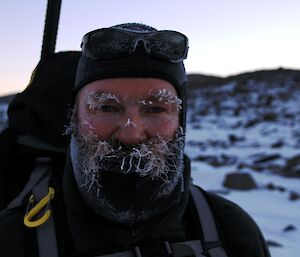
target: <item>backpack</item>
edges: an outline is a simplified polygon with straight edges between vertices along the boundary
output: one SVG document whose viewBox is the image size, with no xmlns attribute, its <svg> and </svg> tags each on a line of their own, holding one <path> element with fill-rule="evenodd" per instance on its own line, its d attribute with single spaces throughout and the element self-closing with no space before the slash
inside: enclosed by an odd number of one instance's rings
<svg viewBox="0 0 300 257">
<path fill-rule="evenodd" d="M 68 119 L 67 114 L 69 105 L 72 98 L 72 92 L 77 66 L 80 56 L 80 52 L 76 51 L 54 53 L 46 59 L 42 59 L 33 71 L 29 85 L 23 92 L 16 95 L 9 105 L 8 110 L 8 118 L 7 127 L 0 133 L 0 210 L 4 209 L 10 201 L 17 196 L 25 185 L 35 165 L 36 158 L 46 157 L 52 159 L 56 172 L 62 172 L 64 164 L 66 149 L 69 141 L 68 137 L 63 135 L 68 123 Z"/>
</svg>

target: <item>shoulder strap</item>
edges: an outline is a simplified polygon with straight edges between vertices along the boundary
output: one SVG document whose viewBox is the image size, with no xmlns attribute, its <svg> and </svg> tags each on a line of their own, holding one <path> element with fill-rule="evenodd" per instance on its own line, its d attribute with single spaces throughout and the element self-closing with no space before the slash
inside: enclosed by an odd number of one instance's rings
<svg viewBox="0 0 300 257">
<path fill-rule="evenodd" d="M 37 158 L 37 162 L 35 167 L 31 174 L 27 183 L 24 188 L 18 196 L 7 206 L 6 210 L 8 209 L 12 209 L 23 205 L 23 202 L 26 197 L 32 190 L 41 180 L 43 178 L 47 176 L 50 176 L 49 167 L 50 169 L 49 162 L 50 160 L 47 158 Z"/>
<path fill-rule="evenodd" d="M 26 185 L 22 191 L 8 206 L 6 210 L 15 208 L 24 205 L 24 200 L 28 195 L 31 192 L 36 202 L 40 201 L 48 194 L 49 184 L 51 176 L 52 169 L 51 158 L 37 158 L 35 168 L 32 172 L 30 177 Z M 58 257 L 57 243 L 56 236 L 54 219 L 52 214 L 49 219 L 45 223 L 40 226 L 36 227 L 37 236 L 39 252 L 39 257 Z M 48 208 L 52 209 L 51 208 L 51 204 L 50 202 Z"/>
<path fill-rule="evenodd" d="M 191 195 L 196 207 L 197 212 L 200 222 L 202 229 L 204 240 L 204 242 L 202 242 L 206 252 L 208 252 L 211 257 L 228 257 L 222 246 L 217 229 L 213 214 L 207 201 L 201 190 L 194 185 L 191 185 L 190 188 Z"/>
</svg>

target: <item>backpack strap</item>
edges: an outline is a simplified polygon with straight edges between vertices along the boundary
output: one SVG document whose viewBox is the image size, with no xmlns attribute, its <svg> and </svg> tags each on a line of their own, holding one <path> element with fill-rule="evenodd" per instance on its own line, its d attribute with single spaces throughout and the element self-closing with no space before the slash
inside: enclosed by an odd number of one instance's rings
<svg viewBox="0 0 300 257">
<path fill-rule="evenodd" d="M 49 163 L 50 159 L 48 158 L 37 158 L 36 163 L 37 161 L 35 168 L 32 172 L 27 183 L 24 188 L 18 196 L 7 206 L 6 210 L 15 208 L 23 205 L 24 200 L 27 196 L 32 190 L 41 180 L 43 178 L 46 176 L 50 176 L 49 173 L 49 167 L 50 169 Z"/>
<path fill-rule="evenodd" d="M 206 257 L 206 255 L 204 255 L 202 246 L 200 240 L 192 240 L 190 241 L 180 242 L 174 243 L 164 242 L 165 246 L 165 254 L 162 256 L 179 257 Z M 133 250 L 128 250 L 120 252 L 105 255 L 97 256 L 93 256 L 96 257 L 143 257 L 148 255 L 146 253 L 144 256 L 142 248 L 138 246 L 135 246 Z"/>
<path fill-rule="evenodd" d="M 34 198 L 36 202 L 40 202 L 48 193 L 49 188 L 49 184 L 51 176 L 52 167 L 50 158 L 37 158 L 35 167 L 31 174 L 29 179 L 26 185 L 22 191 L 8 206 L 6 210 L 15 208 L 24 205 L 24 201 L 27 197 L 30 192 L 32 193 L 32 197 Z M 37 234 L 39 253 L 39 257 L 59 257 L 58 252 L 54 220 L 53 215 L 50 215 L 49 219 L 44 223 L 41 226 L 35 227 Z M 51 204 L 49 201 L 47 209 L 51 209 Z"/>
<path fill-rule="evenodd" d="M 45 223 L 40 226 L 36 228 L 38 244 L 39 252 L 39 257 L 58 257 L 58 250 L 57 243 L 55 226 L 54 219 L 53 215 L 50 215 L 49 219 Z M 51 176 L 52 166 L 50 162 L 46 163 L 48 164 L 44 163 L 48 166 L 48 171 L 44 178 L 32 189 L 32 194 L 37 201 L 41 201 L 41 199 L 45 197 L 48 193 L 49 188 L 49 184 Z M 49 201 L 48 205 L 48 209 L 52 210 L 51 209 L 51 204 Z"/>
<path fill-rule="evenodd" d="M 66 151 L 64 148 L 60 148 L 55 146 L 53 146 L 46 142 L 43 142 L 42 140 L 27 134 L 23 135 L 18 135 L 17 134 L 16 141 L 18 144 L 27 146 L 38 149 L 54 152 L 61 153 L 66 153 Z"/>
<path fill-rule="evenodd" d="M 200 189 L 193 185 L 191 185 L 190 188 L 191 195 L 195 204 L 197 212 L 202 229 L 204 240 L 203 245 L 205 252 L 209 253 L 209 257 L 227 257 L 227 255 L 223 248 L 221 243 L 216 225 L 213 214 L 209 205 L 204 195 Z"/>
</svg>

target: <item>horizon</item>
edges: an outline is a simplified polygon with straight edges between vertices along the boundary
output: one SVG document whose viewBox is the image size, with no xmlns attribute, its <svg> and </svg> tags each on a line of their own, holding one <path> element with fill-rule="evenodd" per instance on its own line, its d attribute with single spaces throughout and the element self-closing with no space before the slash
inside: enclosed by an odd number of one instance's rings
<svg viewBox="0 0 300 257">
<path fill-rule="evenodd" d="M 191 73 L 187 73 L 187 76 L 201 75 L 202 76 L 213 77 L 223 79 L 225 79 L 242 75 L 247 74 L 249 74 L 259 72 L 278 71 L 278 70 L 293 71 L 299 71 L 300 73 L 300 68 L 298 69 L 291 68 L 287 67 L 279 67 L 277 68 L 273 68 L 267 69 L 269 68 L 264 68 L 256 70 L 247 71 L 238 73 L 230 74 L 227 76 L 221 76 L 213 74 L 199 73 L 200 72 Z M 22 92 L 20 91 L 16 91 L 14 92 L 10 92 L 2 94 L 0 92 L 0 98 L 16 94 Z"/>
<path fill-rule="evenodd" d="M 300 69 L 300 53 L 299 49 L 300 37 L 298 30 L 300 26 L 300 17 L 297 12 L 300 8 L 300 2 L 296 0 L 279 1 L 269 0 L 260 1 L 256 0 L 245 3 L 235 0 L 227 0 L 223 2 L 190 0 L 184 2 L 167 0 L 163 2 L 156 0 L 142 3 L 136 0 L 131 0 L 130 4 L 113 1 L 102 3 L 96 0 L 90 0 L 89 5 L 85 5 L 80 1 L 62 0 L 61 12 L 56 45 L 56 51 L 78 50 L 82 36 L 87 32 L 96 28 L 109 26 L 130 21 L 140 22 L 151 25 L 159 29 L 168 29 L 180 31 L 188 36 L 190 42 L 190 46 L 188 58 L 185 62 L 187 73 L 221 77 L 226 77 L 260 70 L 287 69 Z M 32 71 L 39 61 L 47 0 L 37 1 L 32 0 L 22 1 L 12 0 L 8 2 L 0 2 L 0 31 L 5 39 L 0 42 L 0 68 L 1 72 L 0 81 L 0 95 L 19 92 L 24 90 L 29 82 Z"/>
</svg>

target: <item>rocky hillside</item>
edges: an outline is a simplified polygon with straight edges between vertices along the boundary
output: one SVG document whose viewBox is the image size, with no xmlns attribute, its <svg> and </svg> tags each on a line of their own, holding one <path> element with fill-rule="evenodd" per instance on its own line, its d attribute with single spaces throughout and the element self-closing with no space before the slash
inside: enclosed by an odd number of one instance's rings
<svg viewBox="0 0 300 257">
<path fill-rule="evenodd" d="M 300 177 L 300 151 L 298 155 L 289 156 L 290 148 L 296 150 L 300 147 L 300 71 L 279 69 L 278 70 L 262 71 L 251 73 L 247 73 L 222 79 L 214 77 L 204 77 L 200 75 L 192 75 L 188 85 L 189 91 L 189 124 L 195 128 L 199 128 L 199 132 L 206 129 L 205 126 L 212 126 L 221 133 L 227 131 L 227 138 L 221 140 L 218 136 L 207 141 L 196 142 L 201 148 L 218 147 L 221 149 L 227 149 L 233 146 L 238 147 L 247 147 L 262 151 L 261 146 L 268 148 L 274 153 L 270 154 L 262 153 L 251 157 L 247 163 L 241 162 L 234 156 L 198 156 L 197 158 L 210 163 L 212 165 L 225 165 L 229 163 L 238 163 L 238 168 L 249 167 L 258 172 L 267 168 L 268 170 L 285 176 Z M 256 138 L 249 138 L 251 133 L 255 133 Z M 279 165 L 279 163 L 285 163 L 285 165 Z"/>
<path fill-rule="evenodd" d="M 278 69 L 280 70 L 261 71 L 243 74 L 226 78 L 208 77 L 201 75 L 191 75 L 188 85 L 188 101 L 187 144 L 186 151 L 192 160 L 192 176 L 195 183 L 207 190 L 214 191 L 239 204 L 253 217 L 263 231 L 273 257 L 283 257 L 298 256 L 300 249 L 298 242 L 300 237 L 300 85 L 300 71 Z"/>
</svg>

